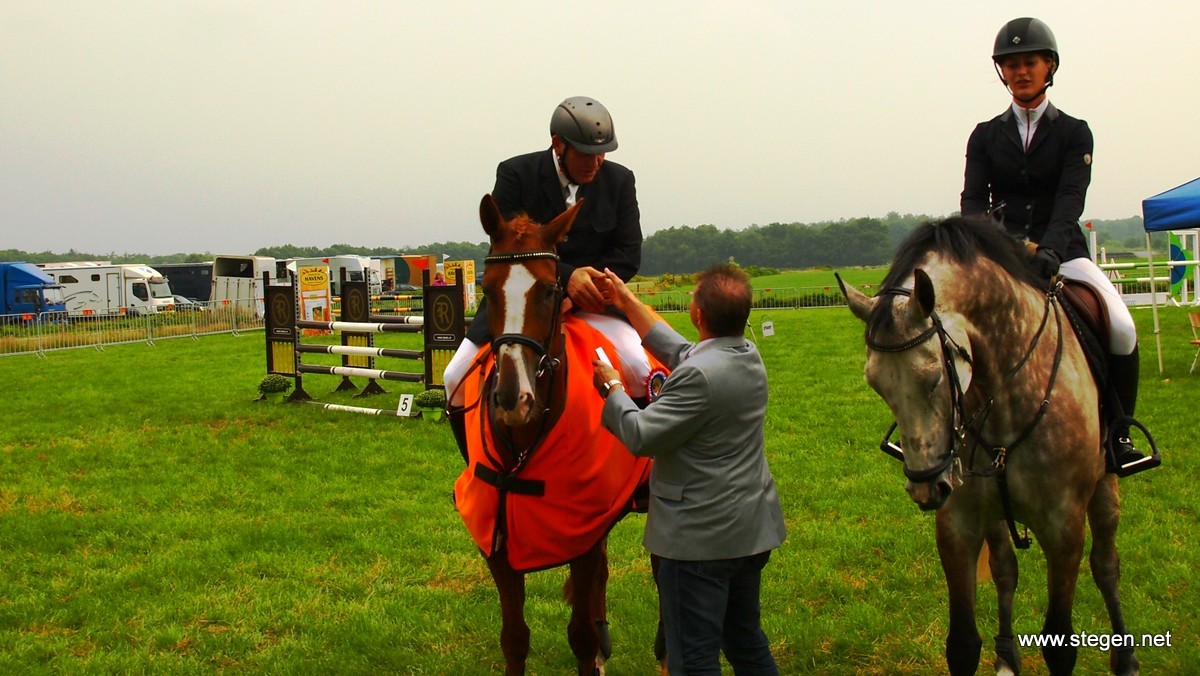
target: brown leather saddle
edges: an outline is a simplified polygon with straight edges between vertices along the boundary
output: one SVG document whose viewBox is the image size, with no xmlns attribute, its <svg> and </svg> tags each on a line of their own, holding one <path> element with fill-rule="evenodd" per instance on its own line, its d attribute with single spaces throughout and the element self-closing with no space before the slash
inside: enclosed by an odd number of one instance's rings
<svg viewBox="0 0 1200 676">
<path fill-rule="evenodd" d="M 1061 296 L 1071 307 L 1082 326 L 1072 323 L 1077 335 L 1083 342 L 1089 337 L 1080 334 L 1080 329 L 1085 328 L 1089 330 L 1101 348 L 1109 344 L 1109 319 L 1106 306 L 1096 291 L 1086 284 L 1064 278 L 1061 290 Z"/>
</svg>

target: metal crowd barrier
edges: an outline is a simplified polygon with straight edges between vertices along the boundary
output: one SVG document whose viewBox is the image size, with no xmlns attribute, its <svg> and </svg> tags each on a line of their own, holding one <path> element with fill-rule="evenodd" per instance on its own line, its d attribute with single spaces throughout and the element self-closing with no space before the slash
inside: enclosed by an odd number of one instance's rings
<svg viewBox="0 0 1200 676">
<path fill-rule="evenodd" d="M 48 351 L 89 347 L 100 350 L 109 345 L 142 342 L 152 346 L 156 340 L 228 333 L 237 335 L 240 331 L 263 330 L 262 299 L 248 299 L 205 302 L 144 316 L 130 314 L 119 308 L 106 313 L 95 313 L 84 316 L 59 312 L 21 315 L 0 315 L 0 357 L 21 354 L 43 354 Z M 753 309 L 783 309 L 845 306 L 845 301 L 836 287 L 755 288 Z M 685 291 L 637 292 L 639 298 L 659 312 L 687 312 L 692 295 Z"/>
<path fill-rule="evenodd" d="M 156 340 L 187 337 L 196 339 L 200 336 L 262 329 L 264 325 L 261 313 L 255 310 L 262 300 L 246 299 L 235 301 L 219 301 L 196 303 L 149 315 L 135 315 L 122 308 L 77 315 L 63 312 L 14 315 L 0 315 L 0 356 L 23 354 L 43 354 L 47 351 L 89 347 L 100 350 L 109 345 L 142 342 L 152 346 Z"/>
<path fill-rule="evenodd" d="M 818 287 L 763 288 L 754 290 L 753 309 L 795 309 L 846 306 L 845 300 L 836 286 Z M 688 312 L 691 300 L 691 293 L 682 291 L 650 292 L 635 292 L 639 299 L 659 312 Z"/>
</svg>

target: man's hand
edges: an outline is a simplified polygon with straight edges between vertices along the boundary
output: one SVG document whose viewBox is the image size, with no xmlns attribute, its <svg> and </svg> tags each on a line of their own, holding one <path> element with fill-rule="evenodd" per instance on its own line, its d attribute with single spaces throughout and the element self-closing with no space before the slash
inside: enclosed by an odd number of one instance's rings
<svg viewBox="0 0 1200 676">
<path fill-rule="evenodd" d="M 620 376 L 616 369 L 606 364 L 598 359 L 593 359 L 593 365 L 594 371 L 593 384 L 597 391 L 603 396 L 606 394 L 603 386 L 612 380 L 620 380 Z"/>
<path fill-rule="evenodd" d="M 606 268 L 604 273 L 609 290 L 607 297 L 608 302 L 627 315 L 635 309 L 641 307 L 642 303 L 617 274 Z"/>
<path fill-rule="evenodd" d="M 606 268 L 605 273 L 610 287 L 609 300 L 614 307 L 624 313 L 641 338 L 645 338 L 654 325 L 662 320 L 643 303 L 614 272 Z"/>
<path fill-rule="evenodd" d="M 585 311 L 598 313 L 603 311 L 606 304 L 606 295 L 609 291 L 609 282 L 603 273 L 590 266 L 577 267 L 572 273 L 567 283 L 567 294 L 575 304 Z"/>
</svg>

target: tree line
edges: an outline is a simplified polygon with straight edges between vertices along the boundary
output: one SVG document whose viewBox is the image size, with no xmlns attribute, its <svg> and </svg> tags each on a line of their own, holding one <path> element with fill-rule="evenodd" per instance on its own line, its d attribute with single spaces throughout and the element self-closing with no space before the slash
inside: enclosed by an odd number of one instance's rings
<svg viewBox="0 0 1200 676">
<path fill-rule="evenodd" d="M 713 225 L 679 226 L 656 231 L 644 239 L 641 273 L 650 276 L 695 272 L 732 258 L 741 265 L 786 269 L 885 265 L 905 237 L 919 224 L 939 217 L 891 212 L 882 218 L 862 218 L 814 223 L 773 223 L 766 225 L 753 225 L 741 230 L 720 229 Z M 279 259 L 354 254 L 372 256 L 392 256 L 404 254 L 422 254 L 447 255 L 450 260 L 473 260 L 480 266 L 488 248 L 488 242 L 442 242 L 405 248 L 369 247 L 340 244 L 323 247 L 285 245 L 261 248 L 252 253 Z M 36 263 L 90 260 L 106 260 L 116 263 L 188 263 L 212 260 L 211 252 L 154 256 L 134 253 L 95 254 L 71 250 L 65 253 L 31 252 L 9 249 L 0 251 L 0 261 L 26 261 Z M 1110 254 L 1144 249 L 1145 241 L 1142 217 L 1135 216 L 1127 219 L 1093 221 L 1101 244 Z M 1165 251 L 1166 237 L 1160 237 L 1154 249 Z"/>
</svg>

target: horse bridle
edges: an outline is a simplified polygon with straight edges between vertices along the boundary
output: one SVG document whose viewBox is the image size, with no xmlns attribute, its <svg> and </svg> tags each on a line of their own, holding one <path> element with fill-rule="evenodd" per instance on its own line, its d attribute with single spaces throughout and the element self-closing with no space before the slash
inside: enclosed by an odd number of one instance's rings
<svg viewBox="0 0 1200 676">
<path fill-rule="evenodd" d="M 552 377 L 561 364 L 561 355 L 551 355 L 552 344 L 559 331 L 562 305 L 564 296 L 561 286 L 556 282 L 554 288 L 553 310 L 551 326 L 546 338 L 541 342 L 529 336 L 519 333 L 505 333 L 493 338 L 490 344 L 490 351 L 494 354 L 498 354 L 499 348 L 505 345 L 513 344 L 522 345 L 534 351 L 540 358 L 535 378 L 541 379 L 548 374 Z M 550 260 L 557 262 L 561 259 L 555 251 L 546 249 L 536 249 L 489 255 L 484 258 L 484 265 L 492 263 L 521 263 L 532 260 Z M 548 401 L 541 423 L 541 428 L 532 445 L 516 453 L 509 440 L 501 437 L 514 453 L 516 462 L 509 475 L 515 475 L 525 463 L 529 455 L 541 442 L 548 430 L 548 413 L 551 408 Z"/>
<path fill-rule="evenodd" d="M 939 340 L 942 356 L 942 367 L 950 377 L 952 416 L 949 424 L 951 439 L 950 446 L 935 467 L 918 471 L 910 469 L 900 448 L 890 441 L 897 425 L 894 421 L 879 446 L 882 451 L 903 463 L 905 477 L 915 483 L 926 483 L 932 481 L 953 465 L 959 456 L 958 450 L 966 435 L 964 393 L 955 368 L 954 358 L 957 353 L 968 365 L 972 364 L 970 354 L 949 335 L 935 309 L 928 313 L 933 324 L 922 333 L 904 342 L 892 344 L 879 343 L 869 332 L 866 337 L 867 348 L 877 352 L 890 353 L 904 352 L 926 342 L 936 335 Z M 912 296 L 910 290 L 897 287 L 879 291 L 880 295 Z"/>
<path fill-rule="evenodd" d="M 540 342 L 529 336 L 519 333 L 505 333 L 493 338 L 491 342 L 492 353 L 498 353 L 498 347 L 509 344 L 518 344 L 530 348 L 539 356 L 538 377 L 557 368 L 560 362 L 559 358 L 550 354 L 550 347 L 559 327 L 561 305 L 564 297 L 561 287 L 556 281 L 554 289 L 554 310 L 551 328 L 545 340 Z M 561 259 L 554 250 L 527 250 L 485 256 L 484 261 L 485 266 L 490 263 L 521 263 L 531 260 L 551 260 L 557 262 Z"/>
<path fill-rule="evenodd" d="M 975 440 L 973 449 L 986 444 L 980 431 L 997 396 L 1030 359 L 1047 327 L 1050 310 L 1053 304 L 1058 334 L 1053 365 L 1043 399 L 1037 412 L 1021 433 L 1008 446 L 994 446 L 992 464 L 984 470 L 972 470 L 974 455 L 972 451 L 968 469 L 963 474 L 985 477 L 996 476 L 999 483 L 999 492 L 1010 535 L 1016 549 L 1026 549 L 1032 544 L 1027 532 L 1022 538 L 1017 532 L 1005 472 L 1007 455 L 1032 433 L 1049 408 L 1051 393 L 1057 378 L 1063 352 L 1062 318 L 1057 302 L 1058 286 L 1046 295 L 1043 317 L 1026 353 L 1009 371 L 999 386 L 974 415 L 967 419 L 965 408 L 965 396 L 954 365 L 954 353 L 958 354 L 968 365 L 973 364 L 969 353 L 949 336 L 935 310 L 930 311 L 932 326 L 914 338 L 895 344 L 880 344 L 868 333 L 866 340 L 868 348 L 880 352 L 901 352 L 911 349 L 937 335 L 941 345 L 943 368 L 950 377 L 953 414 L 950 424 L 951 446 L 935 468 L 914 472 L 908 468 L 902 449 L 890 441 L 897 426 L 893 421 L 879 446 L 882 451 L 904 463 L 904 474 L 911 482 L 922 483 L 932 481 L 959 459 L 969 431 Z M 880 290 L 879 295 L 911 296 L 911 291 L 902 287 Z"/>
</svg>

